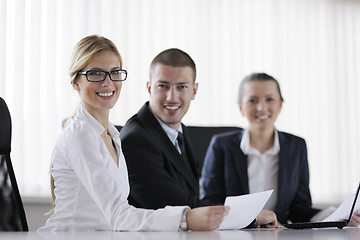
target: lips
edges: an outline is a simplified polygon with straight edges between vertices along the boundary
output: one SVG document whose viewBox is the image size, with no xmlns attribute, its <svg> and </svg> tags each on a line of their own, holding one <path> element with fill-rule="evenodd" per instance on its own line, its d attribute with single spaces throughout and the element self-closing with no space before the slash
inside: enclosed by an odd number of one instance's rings
<svg viewBox="0 0 360 240">
<path fill-rule="evenodd" d="M 110 92 L 105 92 L 101 93 L 99 92 L 95 93 L 99 96 L 104 97 L 109 97 L 114 95 L 114 91 Z"/>
<path fill-rule="evenodd" d="M 165 108 L 169 110 L 176 110 L 180 108 L 180 106 L 168 105 L 170 106 L 166 105 L 165 104 Z"/>
<path fill-rule="evenodd" d="M 256 116 L 257 119 L 261 120 L 265 120 L 270 118 L 270 116 L 268 115 L 263 115 L 259 116 Z"/>
</svg>

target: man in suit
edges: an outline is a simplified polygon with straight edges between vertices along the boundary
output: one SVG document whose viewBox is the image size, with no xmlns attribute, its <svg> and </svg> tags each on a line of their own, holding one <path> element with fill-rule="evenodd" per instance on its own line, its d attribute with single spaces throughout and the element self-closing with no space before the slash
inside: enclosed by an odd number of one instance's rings
<svg viewBox="0 0 360 240">
<path fill-rule="evenodd" d="M 195 63 L 188 54 L 178 49 L 168 49 L 157 55 L 153 60 L 150 67 L 150 81 L 146 82 L 150 98 L 134 116 L 130 118 L 121 131 L 122 149 L 127 163 L 130 187 L 129 203 L 137 207 L 152 209 L 156 209 L 171 205 L 187 205 L 192 208 L 211 204 L 209 202 L 199 200 L 199 175 L 198 162 L 193 155 L 186 128 L 181 122 L 197 92 L 198 85 L 195 81 L 196 77 L 196 70 Z M 183 134 L 183 140 L 178 138 Z"/>
<path fill-rule="evenodd" d="M 151 209 L 163 208 L 168 205 L 173 206 L 186 205 L 192 208 L 211 205 L 211 201 L 199 199 L 199 170 L 198 162 L 193 155 L 186 127 L 181 122 L 197 92 L 198 85 L 195 81 L 196 77 L 196 70 L 195 63 L 188 54 L 178 49 L 168 49 L 157 55 L 153 60 L 150 66 L 150 81 L 146 82 L 150 98 L 134 116 L 130 118 L 120 132 L 120 136 L 122 143 L 122 149 L 127 163 L 130 187 L 129 203 L 136 207 Z M 267 227 L 280 227 L 275 214 L 270 211 L 261 211 L 257 217 L 257 223 Z M 254 226 L 255 220 L 249 226 Z"/>
</svg>

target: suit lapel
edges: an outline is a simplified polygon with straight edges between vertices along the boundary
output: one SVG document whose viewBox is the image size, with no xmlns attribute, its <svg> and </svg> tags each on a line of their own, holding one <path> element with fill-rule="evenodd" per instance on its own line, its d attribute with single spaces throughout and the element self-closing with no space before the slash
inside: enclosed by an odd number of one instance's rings
<svg viewBox="0 0 360 240">
<path fill-rule="evenodd" d="M 289 173 L 288 168 L 288 163 L 287 159 L 289 158 L 288 144 L 288 140 L 287 140 L 285 135 L 281 132 L 278 132 L 279 138 L 280 149 L 279 156 L 279 162 L 278 183 L 278 196 L 277 206 L 281 205 L 281 200 L 288 190 L 284 188 L 290 184 L 285 184 L 283 183 L 288 183 L 288 179 L 286 175 Z"/>
<path fill-rule="evenodd" d="M 198 174 L 194 175 L 194 170 L 190 172 L 184 163 L 182 158 L 176 148 L 172 143 L 158 121 L 150 110 L 147 102 L 140 110 L 138 113 L 139 121 L 140 119 L 141 124 L 145 126 L 145 129 L 152 138 L 157 144 L 161 151 L 166 153 L 166 155 L 174 167 L 185 179 L 188 184 L 193 190 L 194 192 L 198 193 L 199 189 L 199 185 L 197 175 Z M 188 140 L 186 136 L 186 132 L 184 132 L 184 135 L 188 157 L 190 162 L 191 168 L 195 168 L 195 163 L 194 159 Z M 185 129 L 184 125 L 182 129 Z M 195 173 L 197 172 L 195 169 Z"/>
<path fill-rule="evenodd" d="M 236 168 L 236 173 L 237 173 L 240 180 L 241 186 L 243 190 L 247 193 L 249 193 L 248 175 L 247 168 L 247 157 L 240 148 L 240 144 L 242 137 L 244 131 L 242 131 L 237 135 L 235 136 L 231 142 L 231 148 L 230 146 L 231 155 L 232 155 L 230 159 L 233 161 Z"/>
</svg>

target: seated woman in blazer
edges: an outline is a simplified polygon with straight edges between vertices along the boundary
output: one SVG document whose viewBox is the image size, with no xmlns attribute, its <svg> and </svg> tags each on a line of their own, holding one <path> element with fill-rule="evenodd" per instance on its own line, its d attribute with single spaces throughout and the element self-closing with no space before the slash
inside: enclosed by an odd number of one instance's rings
<svg viewBox="0 0 360 240">
<path fill-rule="evenodd" d="M 205 157 L 202 173 L 202 197 L 217 203 L 224 203 L 226 196 L 233 196 L 273 189 L 275 190 L 264 208 L 275 212 L 280 223 L 285 223 L 289 220 L 293 222 L 298 222 L 314 220 L 320 220 L 329 211 L 322 211 L 312 208 L 311 194 L 309 188 L 309 172 L 306 143 L 302 138 L 276 130 L 274 124 L 278 115 L 281 111 L 283 100 L 279 84 L 276 79 L 264 73 L 254 73 L 244 78 L 239 89 L 238 102 L 242 115 L 247 118 L 249 124 L 248 129 L 215 135 L 212 139 Z"/>
</svg>

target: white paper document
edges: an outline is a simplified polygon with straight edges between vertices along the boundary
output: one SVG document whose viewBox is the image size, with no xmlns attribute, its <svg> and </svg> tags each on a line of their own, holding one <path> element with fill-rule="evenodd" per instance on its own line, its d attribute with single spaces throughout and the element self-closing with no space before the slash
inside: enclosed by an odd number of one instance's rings
<svg viewBox="0 0 360 240">
<path fill-rule="evenodd" d="M 245 227 L 249 225 L 257 216 L 263 208 L 274 190 L 269 190 L 267 191 L 239 196 L 231 197 L 227 197 L 224 205 L 230 206 L 230 210 L 227 216 L 225 216 L 224 220 L 221 224 L 218 230 L 235 229 L 240 229 Z"/>
<path fill-rule="evenodd" d="M 335 212 L 325 219 L 322 221 L 337 221 L 347 219 L 349 218 L 350 213 L 354 200 L 355 194 L 352 194 L 346 198 L 342 203 L 335 211 Z M 358 210 L 360 210 L 360 198 L 359 195 L 355 206 L 353 212 L 354 213 Z"/>
</svg>

